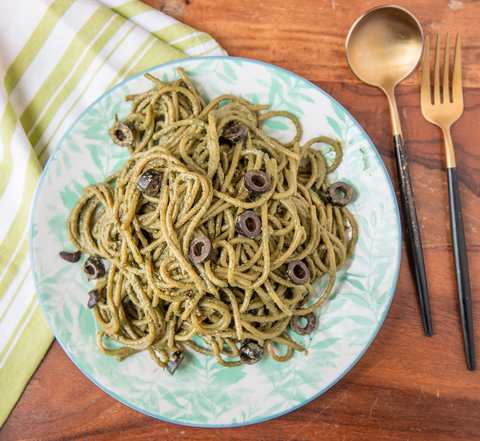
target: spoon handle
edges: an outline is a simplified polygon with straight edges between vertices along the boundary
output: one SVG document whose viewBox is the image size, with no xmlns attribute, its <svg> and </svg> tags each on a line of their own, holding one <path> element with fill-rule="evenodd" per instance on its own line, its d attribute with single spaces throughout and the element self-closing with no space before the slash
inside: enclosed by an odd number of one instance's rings
<svg viewBox="0 0 480 441">
<path fill-rule="evenodd" d="M 415 202 L 408 165 L 408 161 L 403 139 L 401 135 L 398 134 L 393 137 L 397 167 L 398 175 L 400 182 L 402 207 L 407 231 L 407 244 L 410 260 L 411 269 L 414 275 L 416 284 L 421 316 L 425 335 L 432 336 L 433 332 L 428 290 L 428 286 L 426 276 L 420 229 L 416 213 Z"/>
</svg>

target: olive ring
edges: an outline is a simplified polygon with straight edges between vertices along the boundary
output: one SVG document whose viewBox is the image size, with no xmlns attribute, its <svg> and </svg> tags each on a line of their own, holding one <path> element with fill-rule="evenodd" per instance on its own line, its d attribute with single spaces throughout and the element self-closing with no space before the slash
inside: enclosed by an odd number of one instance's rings
<svg viewBox="0 0 480 441">
<path fill-rule="evenodd" d="M 300 335 L 307 335 L 314 331 L 317 323 L 317 319 L 314 313 L 310 312 L 309 314 L 302 316 L 293 316 L 290 322 L 290 326 L 293 331 Z M 303 327 L 300 321 L 303 317 L 308 322 Z"/>
</svg>

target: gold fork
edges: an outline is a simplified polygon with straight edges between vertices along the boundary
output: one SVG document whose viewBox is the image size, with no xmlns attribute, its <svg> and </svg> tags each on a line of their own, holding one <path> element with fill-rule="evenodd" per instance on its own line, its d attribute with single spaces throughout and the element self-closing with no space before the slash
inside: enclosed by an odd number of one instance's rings
<svg viewBox="0 0 480 441">
<path fill-rule="evenodd" d="M 421 89 L 421 108 L 423 116 L 442 130 L 444 139 L 446 162 L 448 177 L 449 204 L 453 247 L 454 251 L 459 304 L 466 360 L 468 369 L 475 370 L 475 353 L 470 284 L 468 268 L 468 262 L 457 175 L 454 149 L 450 129 L 452 125 L 462 115 L 464 107 L 463 102 L 461 61 L 461 42 L 458 33 L 456 39 L 454 64 L 451 85 L 449 77 L 449 55 L 450 51 L 449 38 L 447 33 L 444 55 L 444 60 L 442 84 L 440 78 L 440 44 L 438 34 L 436 39 L 435 58 L 433 77 L 433 96 L 432 94 L 430 78 L 430 38 L 426 37 L 423 57 Z"/>
</svg>

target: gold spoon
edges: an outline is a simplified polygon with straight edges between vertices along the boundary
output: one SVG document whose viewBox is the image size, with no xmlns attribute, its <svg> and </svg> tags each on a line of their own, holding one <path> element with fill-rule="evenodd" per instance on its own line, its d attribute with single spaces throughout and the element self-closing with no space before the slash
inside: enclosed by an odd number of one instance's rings
<svg viewBox="0 0 480 441">
<path fill-rule="evenodd" d="M 386 94 L 389 104 L 395 153 L 399 178 L 401 186 L 402 205 L 407 231 L 408 245 L 412 269 L 415 277 L 424 331 L 427 336 L 432 336 L 432 324 L 420 231 L 416 213 L 414 197 L 408 168 L 407 157 L 404 147 L 399 116 L 395 98 L 395 87 L 414 70 L 420 59 L 423 48 L 423 31 L 418 21 L 409 11 L 397 6 L 382 6 L 370 10 L 353 23 L 346 40 L 346 49 L 347 61 L 355 75 L 365 83 L 379 88 Z"/>
</svg>

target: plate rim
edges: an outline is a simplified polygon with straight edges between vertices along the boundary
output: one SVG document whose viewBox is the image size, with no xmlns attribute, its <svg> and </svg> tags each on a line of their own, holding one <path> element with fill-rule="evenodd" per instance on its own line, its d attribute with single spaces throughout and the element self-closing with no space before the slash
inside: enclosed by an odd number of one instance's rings
<svg viewBox="0 0 480 441">
<path fill-rule="evenodd" d="M 64 352 L 82 374 L 101 390 L 122 404 L 138 412 L 158 420 L 181 426 L 200 428 L 235 428 L 258 424 L 284 416 L 299 409 L 323 395 L 335 386 L 354 368 L 374 342 L 385 322 L 396 294 L 401 264 L 403 238 L 399 206 L 391 176 L 376 146 L 364 128 L 343 104 L 330 94 L 319 86 L 298 74 L 287 69 L 271 63 L 246 57 L 226 56 L 197 56 L 178 59 L 153 66 L 125 78 L 114 85 L 89 104 L 74 120 L 64 132 L 54 148 L 52 153 L 45 164 L 36 186 L 30 211 L 29 220 L 29 256 L 35 287 L 35 295 L 41 307 L 43 317 L 45 318 L 52 333 Z M 56 337 L 51 319 L 47 313 L 41 297 L 38 293 L 39 282 L 36 269 L 33 243 L 34 239 L 33 217 L 37 209 L 38 195 L 51 164 L 59 153 L 64 140 L 76 125 L 93 106 L 110 94 L 116 89 L 121 87 L 126 83 L 147 73 L 158 69 L 186 63 L 192 61 L 240 61 L 260 65 L 303 81 L 339 106 L 351 119 L 363 135 L 374 152 L 383 170 L 388 186 L 390 197 L 393 202 L 398 235 L 398 242 L 397 253 L 394 257 L 395 268 L 389 292 L 389 299 L 382 315 L 371 336 L 362 349 L 350 364 L 340 372 L 334 381 L 322 388 L 316 393 L 302 402 L 283 411 L 237 423 L 223 424 L 204 424 L 179 421 L 155 414 L 139 407 L 125 398 L 101 384 L 81 367 L 77 361 L 76 356 L 67 349 L 61 340 Z"/>
</svg>

